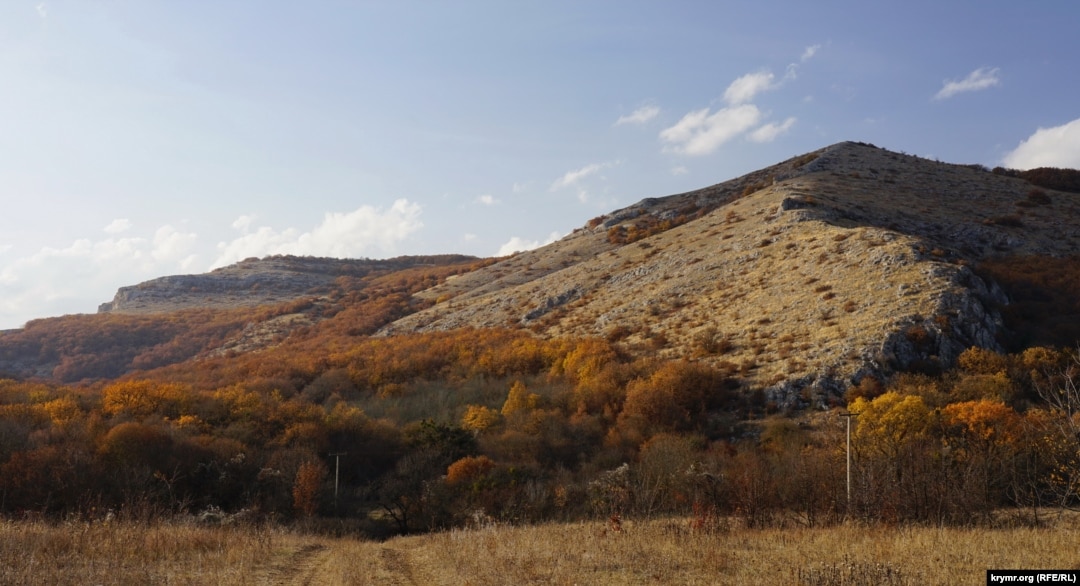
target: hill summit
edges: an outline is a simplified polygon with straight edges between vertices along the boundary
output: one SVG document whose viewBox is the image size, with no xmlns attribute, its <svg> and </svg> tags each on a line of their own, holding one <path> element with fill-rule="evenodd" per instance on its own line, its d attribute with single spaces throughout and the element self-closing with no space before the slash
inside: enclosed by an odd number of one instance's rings
<svg viewBox="0 0 1080 586">
<path fill-rule="evenodd" d="M 846 141 L 705 189 L 643 201 L 594 219 L 561 240 L 455 278 L 419 294 L 436 305 L 385 326 L 383 334 L 475 327 L 526 327 L 542 336 L 591 335 L 617 340 L 629 350 L 655 351 L 662 357 L 701 360 L 723 368 L 762 388 L 780 405 L 822 401 L 869 375 L 881 376 L 898 369 L 948 366 L 969 345 L 999 350 L 1003 324 L 998 309 L 1009 301 L 999 285 L 976 274 L 971 267 L 986 260 L 1033 256 L 1057 258 L 1080 252 L 1074 228 L 1080 205 L 1076 195 L 1037 188 L 1024 179 L 973 165 L 948 164 Z"/>
</svg>

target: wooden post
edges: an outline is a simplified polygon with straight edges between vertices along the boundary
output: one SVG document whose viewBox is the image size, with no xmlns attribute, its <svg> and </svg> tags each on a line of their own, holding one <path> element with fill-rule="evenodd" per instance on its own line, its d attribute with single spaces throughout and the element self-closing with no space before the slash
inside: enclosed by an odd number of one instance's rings
<svg viewBox="0 0 1080 586">
<path fill-rule="evenodd" d="M 338 508 L 339 476 L 340 464 L 340 456 L 348 455 L 346 452 L 337 452 L 328 454 L 335 458 L 335 488 L 334 493 L 335 513 Z"/>
<path fill-rule="evenodd" d="M 851 418 L 858 416 L 849 412 L 840 414 L 840 417 L 846 418 L 846 483 L 847 513 L 850 515 L 851 502 L 852 498 L 852 486 L 851 465 L 852 461 L 851 454 Z"/>
</svg>

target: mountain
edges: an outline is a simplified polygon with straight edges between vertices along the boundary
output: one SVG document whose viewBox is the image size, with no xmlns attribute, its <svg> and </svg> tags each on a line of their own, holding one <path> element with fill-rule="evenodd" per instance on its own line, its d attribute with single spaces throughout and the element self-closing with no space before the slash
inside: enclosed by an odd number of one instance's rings
<svg viewBox="0 0 1080 586">
<path fill-rule="evenodd" d="M 981 264 L 1033 257 L 1058 259 L 1080 252 L 1076 220 L 1080 215 L 1080 198 L 1073 194 L 1038 188 L 1024 179 L 973 165 L 947 164 L 847 141 L 699 191 L 646 200 L 591 221 L 562 240 L 459 277 L 419 294 L 437 304 L 386 326 L 383 335 L 464 327 L 526 327 L 542 336 L 603 335 L 637 351 L 657 350 L 661 357 L 685 357 L 705 361 L 738 374 L 782 405 L 827 398 L 868 375 L 881 376 L 897 369 L 933 369 L 951 364 L 963 349 L 973 345 L 999 350 L 1005 330 L 999 309 L 1009 301 L 1002 287 L 972 270 Z"/>
<path fill-rule="evenodd" d="M 317 258 L 278 255 L 264 258 L 252 258 L 203 274 L 168 276 L 120 288 L 112 301 L 100 305 L 98 313 L 159 314 L 186 309 L 198 308 L 224 309 L 270 305 L 329 293 L 340 278 L 362 278 L 373 274 L 390 272 L 416 267 L 475 261 L 474 257 L 455 255 L 400 257 L 386 260 Z"/>
<path fill-rule="evenodd" d="M 258 351 L 296 337 L 309 348 L 347 344 L 357 336 L 384 336 L 465 328 L 523 329 L 543 338 L 602 336 L 630 355 L 688 359 L 713 365 L 783 407 L 823 403 L 870 375 L 880 379 L 899 369 L 932 371 L 946 367 L 969 345 L 1001 350 L 1050 341 L 1069 345 L 1080 336 L 1080 309 L 1074 292 L 1080 284 L 1079 196 L 1074 193 L 1080 173 L 1067 170 L 1013 171 L 939 162 L 845 141 L 697 191 L 645 200 L 591 220 L 556 243 L 499 260 L 453 255 L 397 258 L 383 261 L 280 257 L 251 259 L 201 275 L 169 276 L 122 289 L 94 315 L 34 320 L 25 329 L 0 334 L 0 373 L 67 381 L 105 378 L 181 362 Z"/>
<path fill-rule="evenodd" d="M 433 285 L 450 275 L 471 271 L 487 262 L 465 255 L 403 256 L 386 260 L 342 259 L 285 256 L 251 259 L 201 275 L 168 276 L 120 289 L 111 302 L 100 305 L 99 313 L 33 320 L 21 329 L 0 332 L 0 377 L 32 377 L 64 383 L 113 378 L 129 373 L 190 361 L 267 350 L 325 323 L 330 331 L 346 336 L 367 335 L 396 318 L 418 309 L 424 301 L 411 302 L 410 295 Z"/>
</svg>

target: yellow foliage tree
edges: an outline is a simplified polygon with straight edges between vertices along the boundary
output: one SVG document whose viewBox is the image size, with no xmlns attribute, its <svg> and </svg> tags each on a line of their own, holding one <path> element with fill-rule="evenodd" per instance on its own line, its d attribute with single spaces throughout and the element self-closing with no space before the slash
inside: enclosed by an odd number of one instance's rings
<svg viewBox="0 0 1080 586">
<path fill-rule="evenodd" d="M 932 422 L 932 412 L 920 397 L 912 395 L 901 395 L 893 391 L 885 393 L 870 402 L 860 397 L 849 405 L 849 411 L 857 416 L 857 424 L 854 440 L 861 451 L 875 452 L 890 458 L 896 458 L 906 445 L 926 437 Z"/>
<path fill-rule="evenodd" d="M 469 405 L 461 421 L 461 427 L 468 430 L 479 433 L 488 430 L 499 422 L 500 414 L 498 411 L 484 406 L 476 405 Z"/>
<path fill-rule="evenodd" d="M 951 404 L 941 410 L 943 421 L 947 426 L 959 426 L 967 439 L 989 444 L 1010 444 L 1016 441 L 1019 436 L 1020 417 L 1013 409 L 999 401 L 984 399 Z"/>
<path fill-rule="evenodd" d="M 506 400 L 501 410 L 501 414 L 505 417 L 510 417 L 518 413 L 525 413 L 530 410 L 535 409 L 539 404 L 540 396 L 529 392 L 524 384 L 520 381 L 515 381 L 511 387 Z"/>
<path fill-rule="evenodd" d="M 170 383 L 163 383 L 147 380 L 131 380 L 113 383 L 105 387 L 102 392 L 102 410 L 109 415 L 126 415 L 139 420 L 154 415 L 169 417 L 177 417 L 185 412 L 191 401 L 191 393 L 184 385 Z"/>
</svg>

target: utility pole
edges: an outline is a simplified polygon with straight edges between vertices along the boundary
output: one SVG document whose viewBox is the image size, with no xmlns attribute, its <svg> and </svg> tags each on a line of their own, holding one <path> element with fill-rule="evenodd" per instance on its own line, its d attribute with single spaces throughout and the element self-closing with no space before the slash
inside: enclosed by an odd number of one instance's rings
<svg viewBox="0 0 1080 586">
<path fill-rule="evenodd" d="M 340 459 L 341 456 L 347 455 L 347 452 L 335 452 L 328 455 L 335 458 L 335 478 L 334 493 L 335 513 L 338 508 L 338 495 L 339 481 Z"/>
<path fill-rule="evenodd" d="M 839 416 L 846 419 L 846 483 L 847 511 L 850 516 L 852 494 L 852 474 L 851 435 L 851 419 L 858 415 L 849 412 L 839 414 Z"/>
</svg>

